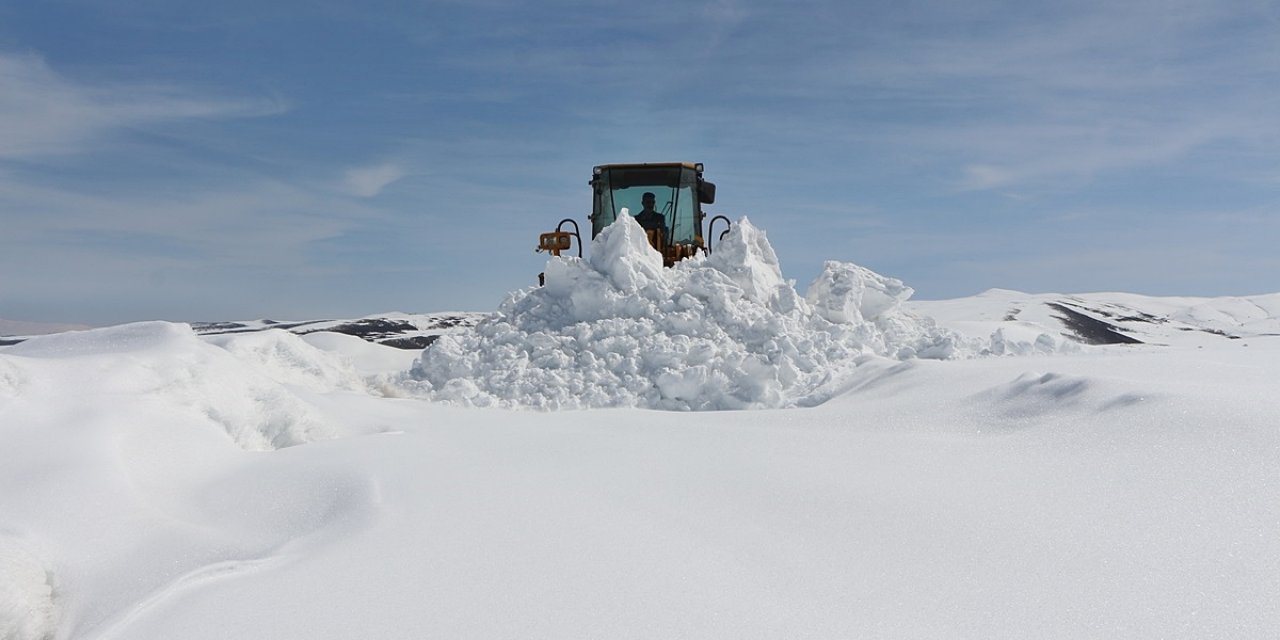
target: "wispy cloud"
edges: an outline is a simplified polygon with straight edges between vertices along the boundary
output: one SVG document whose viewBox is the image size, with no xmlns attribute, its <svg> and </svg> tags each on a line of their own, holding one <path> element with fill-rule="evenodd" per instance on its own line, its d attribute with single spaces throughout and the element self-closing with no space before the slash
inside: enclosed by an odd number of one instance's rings
<svg viewBox="0 0 1280 640">
<path fill-rule="evenodd" d="M 22 275 L 0 279 L 0 296 L 11 316 L 78 319 L 92 322 L 117 321 L 147 317 L 199 319 L 230 313 L 282 313 L 292 306 L 302 307 L 302 286 L 347 277 L 370 269 L 363 255 L 350 247 L 340 248 L 353 229 L 385 239 L 383 213 L 350 198 L 337 197 L 319 185 L 296 185 L 265 179 L 244 183 L 156 190 L 84 191 L 71 187 L 30 185 L 0 177 L 0 273 Z"/>
<path fill-rule="evenodd" d="M 967 190 L 1037 186 L 1063 179 L 1087 179 L 1100 173 L 1151 167 L 1191 157 L 1213 145 L 1245 153 L 1280 141 L 1280 121 L 1274 117 L 1274 106 L 1280 98 L 1280 41 L 1275 40 L 1276 17 L 1260 4 L 1187 2 L 1139 3 L 1064 5 L 1057 15 L 1020 19 L 1015 14 L 991 21 L 967 20 L 954 27 L 904 32 L 890 30 L 872 40 L 879 44 L 844 58 L 831 75 L 851 91 L 890 96 L 900 105 L 913 106 L 930 121 L 901 122 L 890 128 L 895 142 L 931 150 L 952 161 L 956 187 Z"/>
<path fill-rule="evenodd" d="M 281 112 L 286 107 L 273 100 L 208 96 L 183 87 L 154 84 L 78 82 L 58 73 L 39 55 L 0 52 L 0 159 L 20 159 L 29 157 L 76 153 L 114 133 L 130 128 L 178 120 L 264 116 Z"/>
<path fill-rule="evenodd" d="M 345 172 L 343 181 L 344 189 L 350 194 L 361 197 L 373 197 L 378 195 L 384 188 L 406 176 L 406 170 L 397 163 L 389 162 L 371 166 L 352 168 Z"/>
<path fill-rule="evenodd" d="M 268 180 L 245 184 L 200 187 L 181 192 L 164 189 L 153 193 L 85 192 L 65 187 L 38 186 L 0 179 L 0 198 L 6 232 L 3 243 L 10 252 L 23 245 L 70 248 L 84 257 L 111 255 L 140 259 L 149 256 L 172 257 L 192 267 L 230 263 L 246 266 L 302 268 L 306 265 L 306 250 L 313 243 L 341 235 L 344 230 L 377 215 L 353 202 L 324 197 L 320 191 Z"/>
</svg>

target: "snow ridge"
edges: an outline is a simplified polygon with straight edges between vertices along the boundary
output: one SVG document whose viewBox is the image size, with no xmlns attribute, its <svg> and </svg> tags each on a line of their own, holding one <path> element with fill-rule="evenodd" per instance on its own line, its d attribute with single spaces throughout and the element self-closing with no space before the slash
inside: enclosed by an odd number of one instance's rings
<svg viewBox="0 0 1280 640">
<path fill-rule="evenodd" d="M 80 369 L 72 373 L 80 382 L 84 394 L 151 397 L 156 405 L 174 406 L 197 421 L 217 425 L 239 446 L 248 450 L 271 450 L 335 437 L 337 431 L 318 410 L 294 391 L 300 389 L 320 392 L 361 389 L 362 380 L 350 365 L 305 343 L 300 337 L 278 330 L 240 336 L 219 337 L 220 348 L 196 336 L 189 325 L 155 321 L 35 337 L 0 353 L 0 397 L 17 395 L 26 377 L 18 365 L 32 366 L 64 360 L 78 363 Z"/>
<path fill-rule="evenodd" d="M 744 218 L 736 223 L 711 256 L 698 256 L 666 270 L 639 226 L 625 215 L 593 240 L 589 259 L 554 257 L 547 262 L 545 287 L 514 291 L 495 313 L 470 333 L 444 336 L 426 349 L 411 369 L 409 384 L 431 399 L 464 405 L 543 408 L 636 407 L 672 410 L 746 409 L 814 405 L 833 395 L 859 356 L 950 358 L 977 353 L 958 336 L 900 308 L 912 290 L 900 282 L 848 263 L 830 262 L 803 298 L 783 276 L 777 258 L 765 234 Z"/>
</svg>

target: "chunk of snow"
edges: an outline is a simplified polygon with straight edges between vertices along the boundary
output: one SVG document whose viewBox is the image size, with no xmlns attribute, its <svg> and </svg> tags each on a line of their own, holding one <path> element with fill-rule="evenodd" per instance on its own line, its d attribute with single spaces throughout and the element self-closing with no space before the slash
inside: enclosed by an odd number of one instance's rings
<svg viewBox="0 0 1280 640">
<path fill-rule="evenodd" d="M 884 314 L 899 311 L 902 302 L 910 297 L 914 291 L 900 280 L 883 276 L 861 266 L 833 261 L 826 261 L 822 272 L 810 286 L 805 296 L 817 313 L 831 322 L 851 324 L 866 321 L 874 321 Z"/>
<path fill-rule="evenodd" d="M 734 228 L 738 233 L 730 233 L 716 247 L 715 253 L 707 258 L 708 265 L 731 277 L 749 299 L 759 302 L 772 302 L 778 295 L 786 296 L 785 290 L 792 290 L 791 286 L 783 279 L 778 259 L 764 232 L 756 228 L 744 216 Z"/>
</svg>

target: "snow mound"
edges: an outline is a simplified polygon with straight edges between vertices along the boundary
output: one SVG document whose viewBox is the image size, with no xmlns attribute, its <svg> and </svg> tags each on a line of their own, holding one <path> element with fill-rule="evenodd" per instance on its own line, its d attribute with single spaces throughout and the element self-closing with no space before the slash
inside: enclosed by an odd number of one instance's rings
<svg viewBox="0 0 1280 640">
<path fill-rule="evenodd" d="M 900 304 L 912 291 L 899 282 L 854 265 L 830 261 L 805 298 L 782 275 L 778 260 L 764 233 L 743 217 L 710 255 L 686 260 L 668 269 L 647 242 L 643 230 L 629 216 L 621 216 L 592 242 L 590 258 L 552 257 L 546 265 L 545 286 L 513 292 L 494 315 L 466 334 L 443 336 L 424 351 L 408 373 L 419 389 L 430 398 L 464 405 L 543 408 L 636 407 L 673 410 L 745 409 L 813 405 L 835 393 L 859 356 L 950 358 L 974 352 L 959 337 L 903 310 Z"/>
<path fill-rule="evenodd" d="M 982 351 L 982 355 L 1014 355 L 1018 356 L 1029 355 L 1041 355 L 1077 351 L 1080 345 L 1061 335 L 1055 335 L 1045 332 L 1042 327 L 1029 323 L 1008 321 L 1003 323 L 991 333 L 989 346 Z"/>
<path fill-rule="evenodd" d="M 297 335 L 281 329 L 271 329 L 259 332 L 210 336 L 204 340 L 221 347 L 242 362 L 262 372 L 275 381 L 317 392 L 329 392 L 338 390 L 361 391 L 366 390 L 366 385 L 350 360 L 337 353 L 323 351 Z"/>
<path fill-rule="evenodd" d="M 198 338 L 189 325 L 164 322 L 143 322 L 112 327 L 36 337 L 7 349 L 0 361 L 16 356 L 58 367 L 57 376 L 78 380 L 81 393 L 102 395 L 107 401 L 114 397 L 143 397 L 156 406 L 165 406 L 221 428 L 238 446 L 250 450 L 270 450 L 335 437 L 335 430 L 316 408 L 261 370 L 265 362 L 275 365 L 267 368 L 274 376 L 295 382 L 313 382 L 327 375 L 337 376 L 335 365 L 321 366 L 323 353 L 291 335 L 286 339 L 274 334 L 235 344 L 242 358 L 258 361 L 246 363 L 228 351 Z M 289 360 L 295 364 L 293 373 L 281 373 Z"/>
<path fill-rule="evenodd" d="M 54 637 L 54 592 L 51 575 L 26 545 L 13 537 L 0 532 L 0 638 L 7 640 L 46 640 Z"/>
<path fill-rule="evenodd" d="M 68 332 L 38 336 L 19 344 L 9 347 L 4 354 L 45 359 L 76 358 L 91 356 L 120 356 L 127 357 L 137 353 L 162 352 L 176 341 L 180 341 L 191 332 L 188 327 L 184 332 L 184 326 L 165 322 L 141 322 L 98 329 Z"/>
<path fill-rule="evenodd" d="M 938 329 L 932 319 L 916 316 L 903 310 L 902 305 L 914 291 L 899 280 L 883 276 L 858 265 L 827 260 L 823 270 L 807 290 L 805 299 L 819 316 L 832 323 L 850 327 L 862 342 L 871 346 L 873 352 L 902 359 L 918 357 L 944 360 L 960 354 L 962 347 L 958 335 Z"/>
<path fill-rule="evenodd" d="M 363 339 L 355 336 L 325 331 L 321 331 L 300 336 L 306 343 L 324 352 L 339 355 L 344 362 L 350 363 L 368 383 L 406 370 L 418 356 L 418 351 L 390 347 Z"/>
</svg>

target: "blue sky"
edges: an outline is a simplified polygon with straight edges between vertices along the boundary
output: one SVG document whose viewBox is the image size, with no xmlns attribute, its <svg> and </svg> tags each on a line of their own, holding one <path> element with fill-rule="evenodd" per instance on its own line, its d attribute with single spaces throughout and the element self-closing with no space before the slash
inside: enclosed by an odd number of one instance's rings
<svg viewBox="0 0 1280 640">
<path fill-rule="evenodd" d="M 1158 295 L 1239 295 L 1280 291 L 1280 2 L 689 2 L 310 2 L 0 1 L 0 318 L 102 324 L 144 319 L 194 320 L 347 317 L 383 311 L 492 310 L 509 290 L 531 284 L 546 258 L 532 252 L 537 235 L 564 217 L 586 218 L 590 168 L 603 162 L 702 161 L 719 190 L 713 213 L 747 217 L 767 231 L 789 276 L 803 289 L 827 259 L 851 261 L 904 280 L 923 298 L 964 297 L 995 286 L 1035 292 L 1125 291 Z"/>
</svg>

